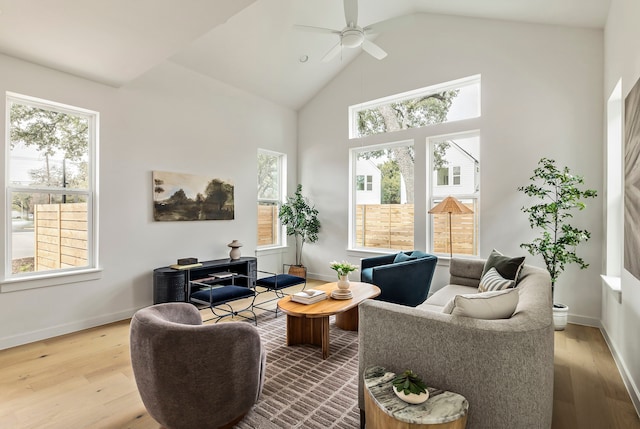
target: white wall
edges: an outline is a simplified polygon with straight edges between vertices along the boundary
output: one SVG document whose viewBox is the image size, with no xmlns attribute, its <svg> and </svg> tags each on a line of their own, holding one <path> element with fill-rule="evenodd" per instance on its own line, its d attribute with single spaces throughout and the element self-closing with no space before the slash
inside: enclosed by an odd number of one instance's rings
<svg viewBox="0 0 640 429">
<path fill-rule="evenodd" d="M 637 330 L 640 325 L 640 281 L 623 269 L 621 261 L 621 303 L 614 296 L 605 286 L 602 291 L 602 324 L 609 344 L 631 392 L 636 409 L 640 411 L 640 337 Z M 640 13 L 640 3 L 633 0 L 612 0 L 611 7 L 605 31 L 605 69 L 603 98 L 607 100 L 619 80 L 622 79 L 622 94 L 623 100 L 640 77 L 640 28 L 637 24 Z M 622 243 L 618 243 L 620 247 L 611 253 L 622 254 Z M 624 174 L 621 168 L 620 174 Z"/>
<path fill-rule="evenodd" d="M 299 111 L 299 178 L 319 211 L 323 227 L 319 242 L 305 249 L 310 272 L 320 277 L 329 275 L 328 261 L 344 258 L 356 264 L 364 254 L 347 250 L 348 228 L 349 148 L 385 141 L 383 136 L 374 136 L 352 141 L 348 139 L 348 105 L 477 74 L 482 74 L 482 118 L 435 126 L 432 131 L 415 129 L 398 132 L 388 137 L 392 142 L 414 137 L 416 145 L 416 196 L 425 194 L 426 160 L 425 140 L 429 133 L 436 135 L 459 131 L 479 129 L 481 134 L 480 254 L 485 258 L 494 247 L 509 255 L 527 254 L 518 245 L 535 237 L 521 208 L 528 201 L 516 188 L 527 183 L 540 157 L 549 157 L 583 175 L 589 188 L 602 190 L 602 139 L 603 31 L 433 15 L 420 15 L 395 32 L 385 32 L 375 41 L 390 54 L 382 62 L 362 54 Z M 575 218 L 577 225 L 592 231 L 592 239 L 578 250 L 591 265 L 583 271 L 572 265 L 561 277 L 556 290 L 556 299 L 569 305 L 573 321 L 599 325 L 601 305 L 600 272 L 602 229 L 602 204 L 598 199 Z M 426 203 L 416 198 L 416 248 L 426 248 Z M 439 266 L 433 288 L 445 282 L 447 266 Z M 527 263 L 544 266 L 541 258 L 527 255 Z"/>
<path fill-rule="evenodd" d="M 254 256 L 256 240 L 256 178 L 257 147 L 289 154 L 289 160 L 296 159 L 297 113 L 226 85 L 190 72 L 170 62 L 165 63 L 123 88 L 116 89 L 0 55 L 0 94 L 10 91 L 100 111 L 100 178 L 99 203 L 100 239 L 99 243 L 101 278 L 97 280 L 0 294 L 0 349 L 43 338 L 129 317 L 136 309 L 152 304 L 152 269 L 175 262 L 178 257 L 192 256 L 204 260 L 228 257 L 230 240 L 237 239 L 243 243 L 242 254 Z M 151 175 L 153 170 L 189 173 L 231 179 L 235 185 L 235 221 L 157 222 L 152 221 L 152 186 Z M 290 161 L 288 173 L 290 190 L 296 184 L 295 161 Z M 4 121 L 0 121 L 0 134 L 5 136 Z M 5 102 L 0 106 L 1 118 L 5 117 Z"/>
</svg>

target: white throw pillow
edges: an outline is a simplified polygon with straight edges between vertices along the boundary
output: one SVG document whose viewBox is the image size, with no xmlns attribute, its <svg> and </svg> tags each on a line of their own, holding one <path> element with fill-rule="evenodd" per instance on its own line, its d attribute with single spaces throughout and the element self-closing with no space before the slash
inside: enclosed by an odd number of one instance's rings
<svg viewBox="0 0 640 429">
<path fill-rule="evenodd" d="M 498 319 L 507 319 L 511 317 L 515 311 L 518 303 L 519 294 L 517 289 L 511 288 L 505 290 L 484 292 L 476 294 L 460 295 L 455 296 L 443 309 L 443 313 L 447 313 L 452 315 L 491 320 Z"/>
<path fill-rule="evenodd" d="M 481 292 L 493 291 L 502 290 L 509 288 L 511 288 L 515 285 L 515 281 L 506 279 L 499 274 L 495 267 L 491 267 L 482 277 L 480 281 L 478 291 Z"/>
</svg>

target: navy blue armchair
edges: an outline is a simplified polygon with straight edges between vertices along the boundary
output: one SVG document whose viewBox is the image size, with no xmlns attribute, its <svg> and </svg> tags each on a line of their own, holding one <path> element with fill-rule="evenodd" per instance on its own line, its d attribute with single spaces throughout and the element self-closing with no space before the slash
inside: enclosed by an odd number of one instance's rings
<svg viewBox="0 0 640 429">
<path fill-rule="evenodd" d="M 361 281 L 376 285 L 381 289 L 381 293 L 376 299 L 389 302 L 414 307 L 424 302 L 428 296 L 438 257 L 419 251 L 397 253 L 395 254 L 361 259 Z"/>
</svg>

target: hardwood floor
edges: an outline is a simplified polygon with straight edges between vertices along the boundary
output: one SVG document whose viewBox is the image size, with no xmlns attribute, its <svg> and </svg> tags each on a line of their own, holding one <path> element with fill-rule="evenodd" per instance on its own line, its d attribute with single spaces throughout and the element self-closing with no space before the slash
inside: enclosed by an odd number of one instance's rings
<svg viewBox="0 0 640 429">
<path fill-rule="evenodd" d="M 592 429 L 640 428 L 640 422 L 608 347 L 599 329 L 590 327 L 569 324 L 564 332 L 555 332 L 554 386 L 554 400 L 553 429 Z"/>
<path fill-rule="evenodd" d="M 130 365 L 128 344 L 129 321 L 127 320 L 6 350 L 0 351 L 0 428 L 25 429 L 129 428 L 134 429 L 159 429 L 160 425 L 147 414 L 138 394 Z M 555 332 L 555 380 L 553 429 L 640 429 L 640 420 L 636 414 L 613 359 L 598 329 L 570 324 L 564 332 Z"/>
</svg>

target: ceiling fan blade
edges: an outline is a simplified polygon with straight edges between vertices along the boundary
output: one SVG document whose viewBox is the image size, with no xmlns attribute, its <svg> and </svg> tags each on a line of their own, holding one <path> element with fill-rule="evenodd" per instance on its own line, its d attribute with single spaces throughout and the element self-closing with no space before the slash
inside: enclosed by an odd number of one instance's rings
<svg viewBox="0 0 640 429">
<path fill-rule="evenodd" d="M 326 28 L 318 27 L 302 25 L 294 25 L 294 28 L 297 30 L 316 33 L 331 34 L 336 34 L 340 35 L 342 31 Z"/>
<path fill-rule="evenodd" d="M 339 42 L 331 48 L 321 59 L 322 62 L 328 62 L 330 61 L 340 53 L 342 47 L 340 42 Z"/>
<path fill-rule="evenodd" d="M 362 44 L 363 50 L 372 56 L 379 60 L 384 58 L 388 55 L 384 50 L 374 43 L 370 41 L 365 38 Z"/>
<path fill-rule="evenodd" d="M 415 20 L 414 15 L 408 15 L 410 16 L 405 16 L 393 18 L 382 21 L 372 24 L 365 26 L 363 30 L 365 34 L 372 35 L 378 34 L 390 30 L 396 30 L 401 28 L 412 24 Z"/>
<path fill-rule="evenodd" d="M 357 0 L 344 0 L 344 7 L 345 17 L 346 23 L 348 27 L 357 27 L 358 11 L 358 5 Z"/>
</svg>

